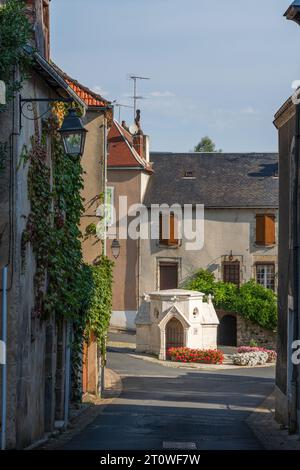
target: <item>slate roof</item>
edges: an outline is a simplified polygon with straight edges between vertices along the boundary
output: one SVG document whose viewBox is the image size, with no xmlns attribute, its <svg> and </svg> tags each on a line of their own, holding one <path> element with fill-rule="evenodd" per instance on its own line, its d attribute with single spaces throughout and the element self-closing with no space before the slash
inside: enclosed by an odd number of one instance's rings
<svg viewBox="0 0 300 470">
<path fill-rule="evenodd" d="M 153 164 L 154 173 L 150 179 L 144 200 L 145 205 L 156 204 L 203 204 L 207 207 L 216 208 L 228 207 L 239 208 L 278 208 L 278 164 L 278 155 L 273 153 L 258 154 L 254 153 L 189 153 L 185 154 L 152 152 L 149 159 Z M 193 172 L 194 179 L 183 177 L 186 171 Z"/>
</svg>

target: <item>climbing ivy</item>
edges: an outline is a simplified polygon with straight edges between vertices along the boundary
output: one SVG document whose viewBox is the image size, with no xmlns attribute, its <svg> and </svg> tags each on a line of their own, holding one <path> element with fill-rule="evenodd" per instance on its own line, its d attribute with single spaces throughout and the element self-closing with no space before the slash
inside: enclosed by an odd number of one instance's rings
<svg viewBox="0 0 300 470">
<path fill-rule="evenodd" d="M 79 380 L 79 373 L 82 363 L 82 349 L 84 339 L 88 340 L 92 332 L 96 338 L 104 358 L 105 355 L 106 336 L 110 320 L 112 292 L 112 262 L 102 255 L 93 266 L 84 264 L 82 255 L 80 223 L 84 210 L 81 194 L 83 187 L 83 171 L 80 160 L 65 154 L 58 131 L 59 121 L 53 115 L 44 125 L 41 139 L 37 133 L 32 137 L 30 151 L 24 146 L 20 160 L 25 165 L 29 162 L 28 175 L 28 192 L 31 208 L 22 237 L 22 259 L 24 264 L 27 244 L 31 244 L 36 262 L 36 268 L 34 284 L 35 294 L 35 304 L 32 315 L 44 319 L 54 312 L 57 319 L 65 318 L 71 321 L 73 326 L 72 367 L 73 399 L 78 399 L 81 395 Z M 51 159 L 48 153 L 48 148 L 51 148 Z"/>
<path fill-rule="evenodd" d="M 24 81 L 28 78 L 28 68 L 31 63 L 31 59 L 25 51 L 24 47 L 30 40 L 32 33 L 32 29 L 29 21 L 25 13 L 25 3 L 18 0 L 8 0 L 4 5 L 0 5 L 0 29 L 1 33 L 0 38 L 0 79 L 6 83 L 6 100 L 8 104 L 13 98 L 15 93 L 21 90 Z M 6 110 L 6 105 L 0 105 L 0 112 Z M 18 70 L 18 76 L 14 73 Z"/>
<path fill-rule="evenodd" d="M 112 302 L 112 274 L 113 262 L 105 256 L 101 256 L 98 262 L 90 267 L 92 273 L 94 286 L 90 304 L 87 315 L 87 334 L 93 332 L 97 339 L 101 348 L 101 353 L 105 358 L 105 352 L 106 338 L 111 316 Z"/>
</svg>

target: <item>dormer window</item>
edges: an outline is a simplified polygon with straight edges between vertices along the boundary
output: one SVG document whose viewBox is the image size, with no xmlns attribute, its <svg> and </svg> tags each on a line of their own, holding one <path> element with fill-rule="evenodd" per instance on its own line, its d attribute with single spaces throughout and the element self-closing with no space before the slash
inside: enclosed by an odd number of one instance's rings
<svg viewBox="0 0 300 470">
<path fill-rule="evenodd" d="M 195 179 L 195 176 L 193 171 L 191 170 L 187 170 L 184 172 L 183 179 Z"/>
</svg>

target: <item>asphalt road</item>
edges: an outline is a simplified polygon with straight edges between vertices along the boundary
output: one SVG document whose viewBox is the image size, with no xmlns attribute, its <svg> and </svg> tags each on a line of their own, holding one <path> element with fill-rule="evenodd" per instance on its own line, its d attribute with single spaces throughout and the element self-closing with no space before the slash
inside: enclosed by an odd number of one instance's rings
<svg viewBox="0 0 300 470">
<path fill-rule="evenodd" d="M 123 384 L 123 390 L 120 396 L 104 409 L 102 413 L 82 432 L 66 445 L 64 449 L 129 450 L 193 449 L 202 450 L 260 450 L 262 446 L 245 421 L 251 412 L 273 391 L 275 368 L 236 369 L 217 372 L 204 372 L 193 369 L 180 369 L 170 368 L 131 357 L 126 349 L 115 349 L 108 352 L 108 367 L 120 374 Z M 123 335 L 120 341 L 130 342 L 129 338 Z"/>
</svg>

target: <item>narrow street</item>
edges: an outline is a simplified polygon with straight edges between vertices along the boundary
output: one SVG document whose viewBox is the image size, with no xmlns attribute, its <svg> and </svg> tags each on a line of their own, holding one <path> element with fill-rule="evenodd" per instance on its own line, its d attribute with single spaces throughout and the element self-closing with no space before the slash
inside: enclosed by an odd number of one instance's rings
<svg viewBox="0 0 300 470">
<path fill-rule="evenodd" d="M 123 387 L 121 395 L 103 410 L 96 420 L 66 445 L 64 449 L 131 450 L 191 449 L 203 450 L 257 450 L 263 448 L 246 423 L 247 418 L 273 390 L 274 382 L 274 368 L 264 368 L 225 370 L 218 372 L 204 372 L 191 369 L 179 369 L 163 366 L 132 357 L 130 349 L 120 347 L 109 349 L 108 366 L 121 376 Z M 126 342 L 134 342 L 134 336 L 126 335 L 113 335 L 113 341 Z"/>
</svg>

